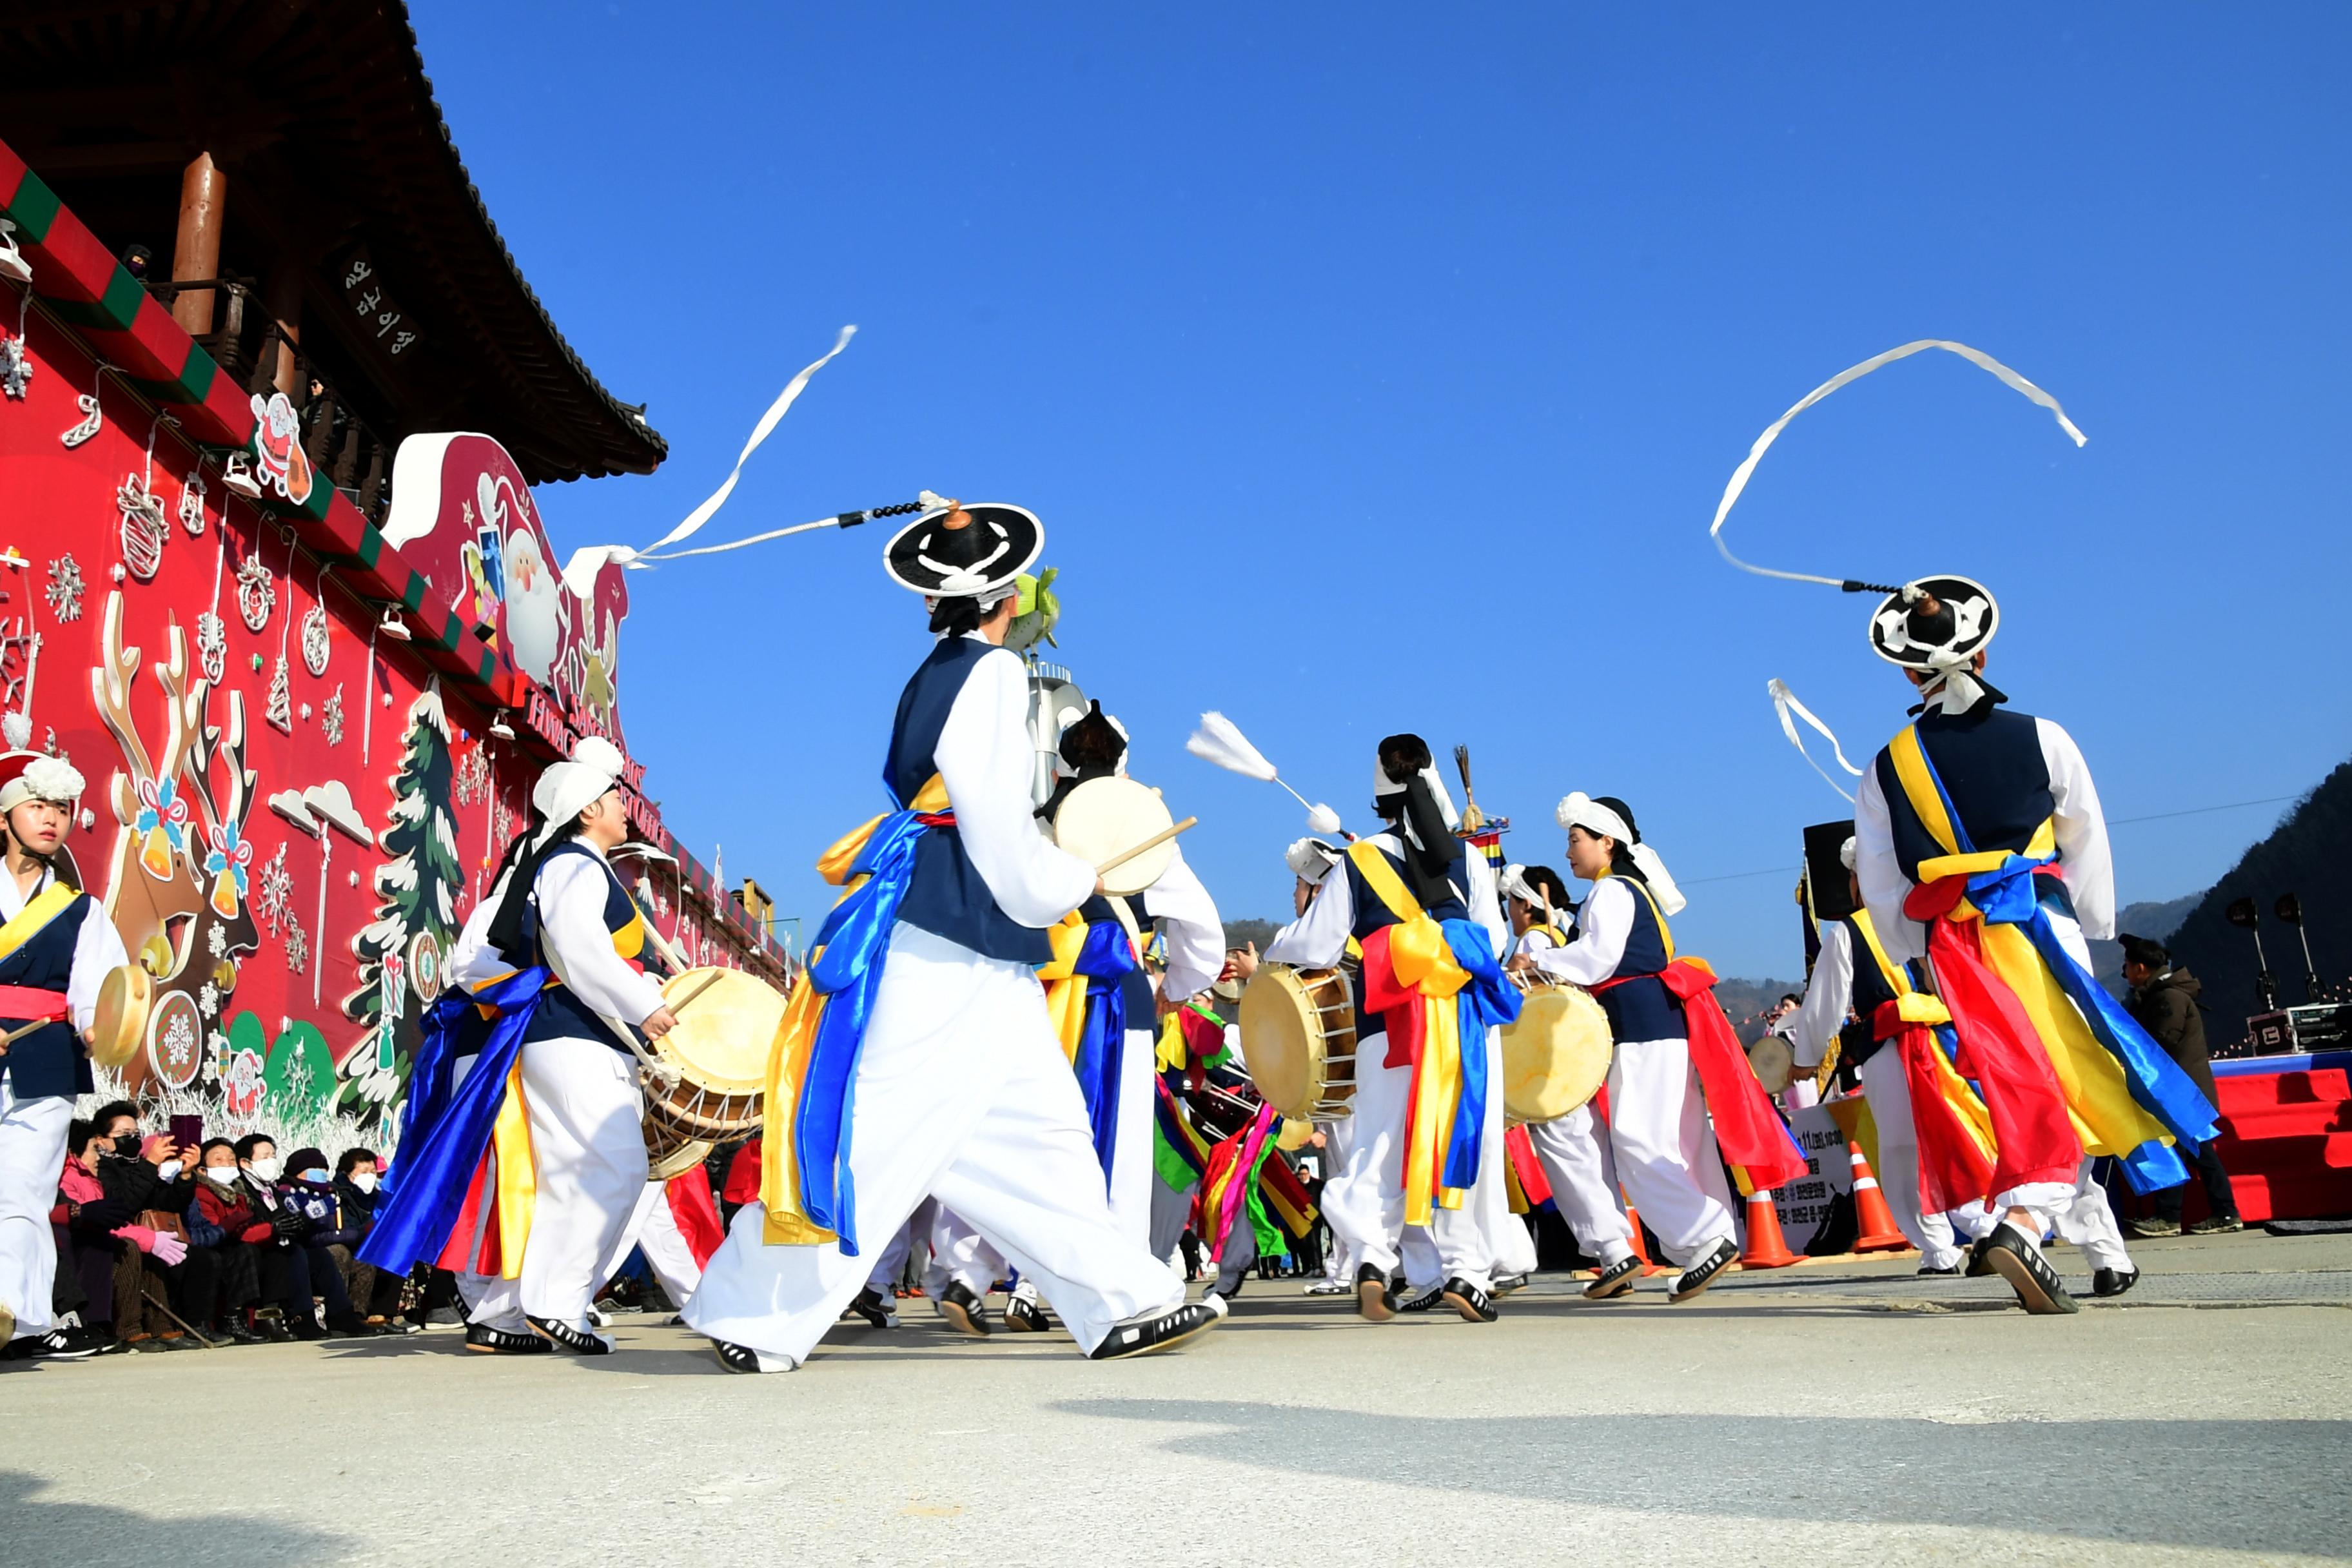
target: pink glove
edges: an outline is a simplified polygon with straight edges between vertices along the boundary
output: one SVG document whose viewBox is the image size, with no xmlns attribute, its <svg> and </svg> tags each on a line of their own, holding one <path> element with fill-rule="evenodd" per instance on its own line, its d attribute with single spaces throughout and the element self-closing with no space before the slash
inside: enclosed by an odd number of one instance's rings
<svg viewBox="0 0 2352 1568">
<path fill-rule="evenodd" d="M 143 1252 L 152 1254 L 156 1249 L 159 1234 L 148 1227 L 135 1225 L 128 1225 L 118 1228 L 111 1234 L 119 1237 L 130 1240 Z"/>
<path fill-rule="evenodd" d="M 154 1257 L 166 1265 L 178 1265 L 187 1256 L 188 1248 L 186 1242 L 176 1235 L 169 1232 L 155 1232 L 151 1250 Z"/>
</svg>

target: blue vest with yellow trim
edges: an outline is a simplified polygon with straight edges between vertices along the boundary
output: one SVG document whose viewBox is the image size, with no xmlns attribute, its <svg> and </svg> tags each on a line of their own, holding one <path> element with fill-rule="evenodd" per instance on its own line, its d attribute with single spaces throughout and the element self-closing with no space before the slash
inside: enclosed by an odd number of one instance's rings
<svg viewBox="0 0 2352 1568">
<path fill-rule="evenodd" d="M 1681 1010 L 1656 975 L 1672 962 L 1658 916 L 1644 889 L 1629 885 L 1634 917 L 1612 977 L 1624 982 L 1594 994 L 1610 1021 L 1613 1039 L 1620 1043 L 1688 1037 Z"/>
<path fill-rule="evenodd" d="M 2035 718 L 1987 703 L 1966 714 L 1951 717 L 1935 710 L 1920 716 L 1914 727 L 1970 842 L 1977 850 L 2021 852 L 2054 806 L 2051 783 Z M 1889 747 L 1879 752 L 1874 765 L 1890 815 L 1895 851 L 1906 877 L 1916 882 L 1919 862 L 1945 854 L 1908 803 Z"/>
<path fill-rule="evenodd" d="M 992 959 L 1038 965 L 1052 960 L 1051 943 L 1043 931 L 1015 922 L 999 908 L 952 826 L 925 832 L 917 842 L 912 876 L 897 919 Z M 976 663 L 1000 648 L 972 637 L 943 637 L 906 685 L 898 704 L 882 775 L 887 788 L 902 809 L 938 771 L 934 752 L 952 706 Z"/>
<path fill-rule="evenodd" d="M 558 1038 L 590 1038 L 625 1051 L 626 1044 L 614 1037 L 611 1026 L 558 981 L 545 988 L 523 1035 L 523 1044 Z M 574 855 L 592 858 L 605 874 L 606 889 L 602 916 L 607 930 L 613 933 L 614 950 L 623 959 L 635 960 L 645 946 L 645 926 L 636 904 L 604 858 L 576 840 L 569 840 L 550 850 L 540 865 L 542 871 L 561 856 Z M 533 963 L 547 964 L 536 901 L 526 904 L 522 924 L 523 940 L 529 944 Z"/>
<path fill-rule="evenodd" d="M 11 1043 L 0 1059 L 0 1077 L 5 1077 L 16 1098 L 22 1100 L 71 1096 L 94 1091 L 90 1065 L 70 1022 L 55 1022 Z M 76 949 L 84 920 L 105 918 L 98 901 L 82 893 L 0 963 L 0 984 L 63 993 L 69 988 Z M 28 1021 L 25 1018 L 0 1015 L 0 1034 Z"/>
<path fill-rule="evenodd" d="M 1352 860 L 1343 856 L 1339 866 L 1347 874 L 1352 909 L 1351 936 L 1360 942 L 1375 931 L 1399 922 L 1383 900 L 1370 887 Z M 1425 909 L 1424 912 L 1436 921 L 1469 919 L 1465 902 L 1457 898 L 1449 898 Z M 1381 846 L 1374 845 L 1409 891 L 1413 884 L 1401 856 Z M 1461 863 L 1458 839 L 1454 857 L 1456 868 Z"/>
<path fill-rule="evenodd" d="M 1841 1058 L 1856 1068 L 1874 1055 L 1884 1042 L 1876 1037 L 1874 1016 L 1879 1006 L 1897 998 L 1879 966 L 1876 955 L 1859 923 L 1850 915 L 1837 922 L 1845 928 L 1850 941 L 1853 977 L 1849 1005 L 1857 1017 L 1840 1030 Z"/>
</svg>

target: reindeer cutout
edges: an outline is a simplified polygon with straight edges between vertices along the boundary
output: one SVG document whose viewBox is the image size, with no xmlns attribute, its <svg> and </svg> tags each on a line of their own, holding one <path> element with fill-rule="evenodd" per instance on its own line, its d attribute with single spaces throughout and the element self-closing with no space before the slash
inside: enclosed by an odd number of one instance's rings
<svg viewBox="0 0 2352 1568">
<path fill-rule="evenodd" d="M 236 987 L 240 958 L 257 950 L 260 931 L 250 906 L 256 850 L 245 830 L 258 773 L 247 765 L 247 727 L 243 693 L 230 691 L 226 729 L 208 723 L 209 682 L 201 679 L 188 688 L 184 662 L 157 670 L 169 697 L 180 705 L 188 737 L 182 777 L 202 810 L 202 844 L 191 843 L 190 868 L 209 882 L 190 949 L 208 961 L 185 976 L 184 984 L 212 984 L 215 1005 Z"/>
</svg>

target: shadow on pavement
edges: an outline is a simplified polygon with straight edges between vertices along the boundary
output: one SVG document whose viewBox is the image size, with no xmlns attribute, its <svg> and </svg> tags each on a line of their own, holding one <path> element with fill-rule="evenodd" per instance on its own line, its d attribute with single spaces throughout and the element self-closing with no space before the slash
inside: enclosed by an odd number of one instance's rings
<svg viewBox="0 0 2352 1568">
<path fill-rule="evenodd" d="M 1161 1440 L 1166 1451 L 1260 1468 L 1404 1484 L 1439 1490 L 1687 1515 L 1934 1525 L 2217 1550 L 2300 1552 L 2352 1560 L 2352 1501 L 2339 1483 L 2352 1455 L 2352 1421 L 2113 1420 L 1948 1424 L 1918 1419 L 1631 1415 L 1425 1418 L 1239 1401 L 1077 1399 L 1052 1406 L 1070 1415 L 1211 1428 Z"/>
<path fill-rule="evenodd" d="M 340 1534 L 239 1513 L 163 1517 L 117 1505 L 45 1500 L 50 1483 L 23 1472 L 0 1469 L 0 1520 L 5 1521 L 0 1562 L 70 1563 L 84 1568 L 172 1563 L 177 1568 L 220 1564 L 226 1568 L 269 1568 L 331 1563 L 352 1550 L 352 1543 Z"/>
</svg>

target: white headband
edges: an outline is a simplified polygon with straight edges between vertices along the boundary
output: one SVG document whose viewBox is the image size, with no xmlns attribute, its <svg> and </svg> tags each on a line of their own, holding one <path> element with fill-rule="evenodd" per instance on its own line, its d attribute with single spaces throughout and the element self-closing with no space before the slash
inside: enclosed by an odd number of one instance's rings
<svg viewBox="0 0 2352 1568">
<path fill-rule="evenodd" d="M 1562 829 L 1580 826 L 1593 835 L 1609 837 L 1624 847 L 1642 875 L 1661 912 L 1672 917 L 1687 905 L 1657 852 L 1647 844 L 1637 842 L 1633 829 L 1617 812 L 1578 791 L 1560 800 L 1556 816 Z"/>
<path fill-rule="evenodd" d="M 1528 881 L 1526 876 L 1527 868 L 1523 864 L 1512 863 L 1506 867 L 1498 884 L 1502 892 L 1507 897 L 1515 897 L 1533 907 L 1542 909 L 1549 922 L 1556 910 L 1547 891 Z"/>
<path fill-rule="evenodd" d="M 1850 836 L 1843 840 L 1839 855 L 1842 865 L 1849 871 L 1855 870 L 1857 848 L 1855 837 Z"/>
<path fill-rule="evenodd" d="M 1433 763 L 1418 771 L 1419 775 L 1427 784 L 1449 831 L 1458 828 L 1461 820 L 1442 777 Z M 1377 759 L 1375 763 L 1374 799 L 1403 794 L 1408 787 L 1406 784 L 1391 781 Z"/>
<path fill-rule="evenodd" d="M 1286 852 L 1286 862 L 1298 878 L 1311 886 L 1318 885 L 1338 864 L 1341 855 L 1335 847 L 1315 837 L 1303 837 L 1293 842 Z"/>
</svg>

